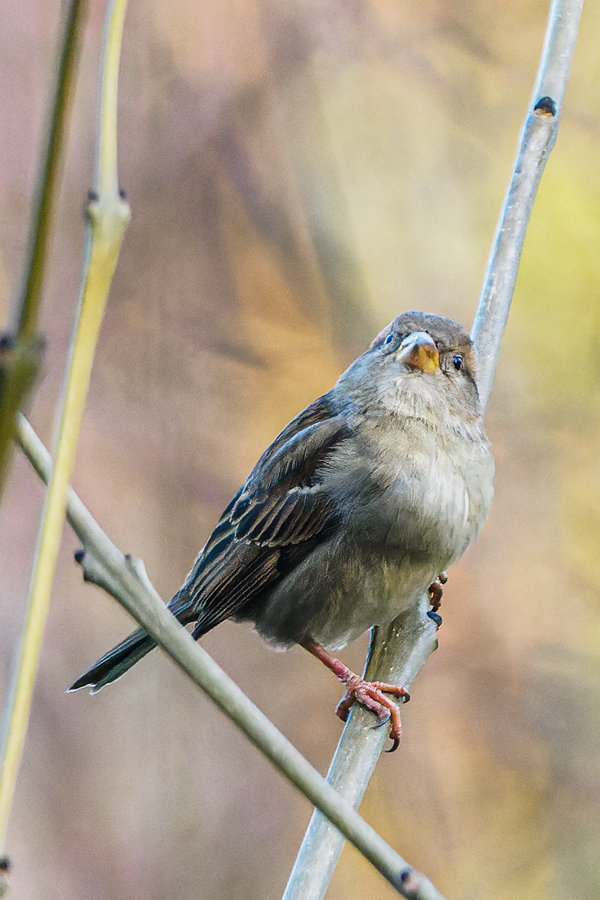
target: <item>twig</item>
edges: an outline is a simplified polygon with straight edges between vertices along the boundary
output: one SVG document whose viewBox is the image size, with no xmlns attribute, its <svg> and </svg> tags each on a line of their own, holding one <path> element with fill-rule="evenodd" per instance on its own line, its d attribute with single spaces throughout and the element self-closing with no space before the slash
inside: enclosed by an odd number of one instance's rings
<svg viewBox="0 0 600 900">
<path fill-rule="evenodd" d="M 424 594 L 419 605 L 410 609 L 395 621 L 385 637 L 379 637 L 374 629 L 368 655 L 369 661 L 365 674 L 367 680 L 379 680 L 409 688 L 414 678 L 430 654 L 437 648 L 436 627 L 426 613 L 430 603 Z M 354 706 L 339 742 L 327 775 L 327 781 L 357 809 L 362 801 L 375 765 L 388 738 L 386 728 L 373 728 L 373 715 L 362 707 Z M 283 900 L 316 900 L 324 894 L 335 869 L 344 841 L 343 837 L 319 811 L 314 811 L 292 871 Z"/>
<path fill-rule="evenodd" d="M 487 404 L 497 363 L 501 338 L 507 319 L 526 230 L 538 185 L 548 156 L 554 144 L 559 116 L 574 49 L 583 0 L 552 0 L 543 49 L 530 107 L 527 112 L 506 200 L 499 219 L 472 332 L 478 358 L 478 381 L 483 409 Z M 285 900 L 320 900 L 325 894 L 344 844 L 344 838 L 316 811 L 311 819 L 284 895 Z M 364 710 L 357 708 L 352 711 L 326 778 L 358 807 L 381 752 L 383 740 L 374 741 L 369 730 L 370 720 Z M 387 681 L 391 670 L 398 673 L 397 684 L 407 686 L 428 656 L 427 645 L 423 648 L 417 668 L 413 669 L 414 655 L 409 655 L 409 642 L 402 639 L 401 621 L 372 641 L 368 670 L 370 678 Z M 360 766 L 349 762 L 355 758 L 360 760 Z"/>
<path fill-rule="evenodd" d="M 492 244 L 472 332 L 478 359 L 478 385 L 482 406 L 486 409 L 497 364 L 501 340 L 507 320 L 516 282 L 523 244 L 537 190 L 549 155 L 554 146 L 584 0 L 552 0 L 541 59 L 530 103 L 522 128 L 513 171 Z"/>
<path fill-rule="evenodd" d="M 444 900 L 425 877 L 416 872 L 363 820 L 350 803 L 335 791 L 214 661 L 204 649 L 194 641 L 163 604 L 140 564 L 123 555 L 102 530 L 75 492 L 70 488 L 68 492 L 67 518 L 84 546 L 84 553 L 77 556 L 83 566 L 85 578 L 100 586 L 118 600 L 159 643 L 174 660 L 244 732 L 247 736 L 300 791 L 363 853 L 402 896 L 423 900 Z M 21 415 L 18 422 L 18 441 L 40 476 L 46 481 L 51 470 L 50 456 L 31 426 Z"/>
<path fill-rule="evenodd" d="M 81 293 L 63 386 L 54 464 L 45 499 L 30 584 L 24 629 L 19 650 L 17 668 L 5 706 L 1 752 L 2 772 L 0 783 L 0 842 L 4 840 L 29 718 L 33 688 L 49 604 L 55 566 L 63 525 L 67 492 L 89 384 L 95 348 L 112 278 L 129 216 L 129 208 L 120 195 L 116 167 L 116 124 L 118 67 L 126 0 L 116 0 L 108 5 L 105 20 L 97 159 L 93 195 L 88 206 L 88 221 Z"/>
<path fill-rule="evenodd" d="M 33 210 L 21 288 L 13 315 L 14 320 L 11 330 L 0 336 L 0 490 L 8 467 L 8 460 L 14 437 L 16 413 L 23 405 L 36 376 L 42 352 L 42 342 L 38 334 L 38 321 L 51 229 L 51 222 L 60 183 L 60 172 L 76 73 L 79 42 L 85 11 L 85 3 L 80 0 L 72 0 L 66 12 L 64 29 L 50 108 L 48 131 L 39 170 L 39 177 L 33 202 Z"/>
</svg>

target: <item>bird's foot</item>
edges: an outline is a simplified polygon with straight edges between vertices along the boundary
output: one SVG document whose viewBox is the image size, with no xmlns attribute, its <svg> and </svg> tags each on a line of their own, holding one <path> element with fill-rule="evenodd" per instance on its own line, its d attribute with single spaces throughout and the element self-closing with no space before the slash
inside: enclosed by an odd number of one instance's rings
<svg viewBox="0 0 600 900">
<path fill-rule="evenodd" d="M 443 586 L 447 583 L 448 579 L 447 573 L 443 572 L 438 575 L 438 578 L 428 587 L 428 598 L 431 604 L 432 612 L 437 613 L 441 604 L 443 593 Z"/>
<path fill-rule="evenodd" d="M 399 744 L 402 732 L 402 728 L 398 706 L 387 694 L 401 698 L 407 703 L 411 695 L 403 688 L 378 681 L 372 682 L 363 680 L 338 659 L 334 657 L 316 642 L 308 639 L 302 642 L 302 646 L 327 666 L 347 688 L 346 692 L 336 708 L 336 714 L 345 722 L 353 704 L 357 702 L 374 712 L 380 720 L 376 728 L 390 722 L 390 737 L 393 743 L 388 753 L 395 751 Z"/>
<path fill-rule="evenodd" d="M 390 726 L 389 736 L 393 743 L 391 748 L 387 752 L 394 752 L 399 745 L 402 733 L 402 727 L 399 709 L 397 705 L 387 694 L 397 697 L 401 697 L 406 704 L 410 698 L 410 694 L 403 688 L 393 685 L 377 681 L 373 682 L 365 681 L 353 673 L 346 682 L 347 690 L 336 708 L 336 715 L 345 722 L 352 706 L 355 702 L 359 703 L 376 714 L 380 721 L 375 727 L 380 727 L 389 722 Z"/>
</svg>

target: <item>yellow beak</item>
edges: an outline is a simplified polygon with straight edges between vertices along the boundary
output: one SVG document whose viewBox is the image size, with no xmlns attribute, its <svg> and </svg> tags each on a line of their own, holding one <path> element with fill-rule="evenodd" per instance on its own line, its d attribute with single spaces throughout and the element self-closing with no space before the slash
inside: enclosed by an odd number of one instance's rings
<svg viewBox="0 0 600 900">
<path fill-rule="evenodd" d="M 435 344 L 430 335 L 425 332 L 414 332 L 405 339 L 400 346 L 397 353 L 397 359 L 401 362 L 412 367 L 420 369 L 423 373 L 432 373 L 439 369 L 439 355 Z"/>
</svg>

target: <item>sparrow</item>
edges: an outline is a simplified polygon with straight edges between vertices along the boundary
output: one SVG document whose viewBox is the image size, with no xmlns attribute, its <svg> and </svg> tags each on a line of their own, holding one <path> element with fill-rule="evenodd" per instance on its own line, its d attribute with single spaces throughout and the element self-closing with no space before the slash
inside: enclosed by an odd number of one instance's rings
<svg viewBox="0 0 600 900">
<path fill-rule="evenodd" d="M 261 456 L 252 472 L 226 508 L 184 582 L 167 606 L 182 625 L 194 624 L 192 635 L 197 640 L 224 620 L 250 621 L 265 640 L 280 649 L 300 644 L 332 670 L 348 689 L 336 711 L 344 721 L 354 701 L 374 711 L 381 723 L 389 721 L 394 750 L 399 743 L 401 728 L 398 706 L 391 697 L 408 699 L 402 686 L 365 681 L 332 655 L 373 626 L 385 626 L 417 602 L 429 586 L 439 606 L 439 576 L 464 553 L 480 532 L 492 503 L 494 462 L 483 424 L 476 383 L 474 349 L 462 326 L 442 316 L 413 311 L 397 316 L 344 372 L 334 387 L 293 418 Z M 117 679 L 156 646 L 154 639 L 140 627 L 83 673 L 68 690 L 89 687 L 92 694 Z"/>
</svg>

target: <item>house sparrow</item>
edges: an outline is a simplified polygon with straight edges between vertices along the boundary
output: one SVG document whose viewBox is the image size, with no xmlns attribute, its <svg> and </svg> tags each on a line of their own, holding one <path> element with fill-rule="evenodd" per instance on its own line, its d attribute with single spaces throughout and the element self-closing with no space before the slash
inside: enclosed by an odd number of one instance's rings
<svg viewBox="0 0 600 900">
<path fill-rule="evenodd" d="M 402 313 L 374 339 L 369 349 L 352 363 L 333 388 L 296 416 L 269 446 L 223 514 L 183 584 L 167 606 L 182 624 L 196 623 L 192 633 L 196 640 L 225 619 L 249 620 L 268 642 L 283 649 L 299 643 L 328 666 L 348 688 L 337 712 L 344 719 L 355 700 L 373 710 L 382 721 L 391 721 L 390 736 L 397 747 L 401 728 L 398 708 L 389 695 L 406 696 L 402 687 L 364 681 L 331 655 L 374 625 L 386 625 L 414 603 L 478 536 L 492 501 L 493 460 L 480 413 L 471 341 L 460 325 L 446 318 L 419 312 Z M 156 642 L 140 627 L 78 678 L 69 690 L 90 687 L 93 694 L 119 677 L 154 647 Z"/>
</svg>

